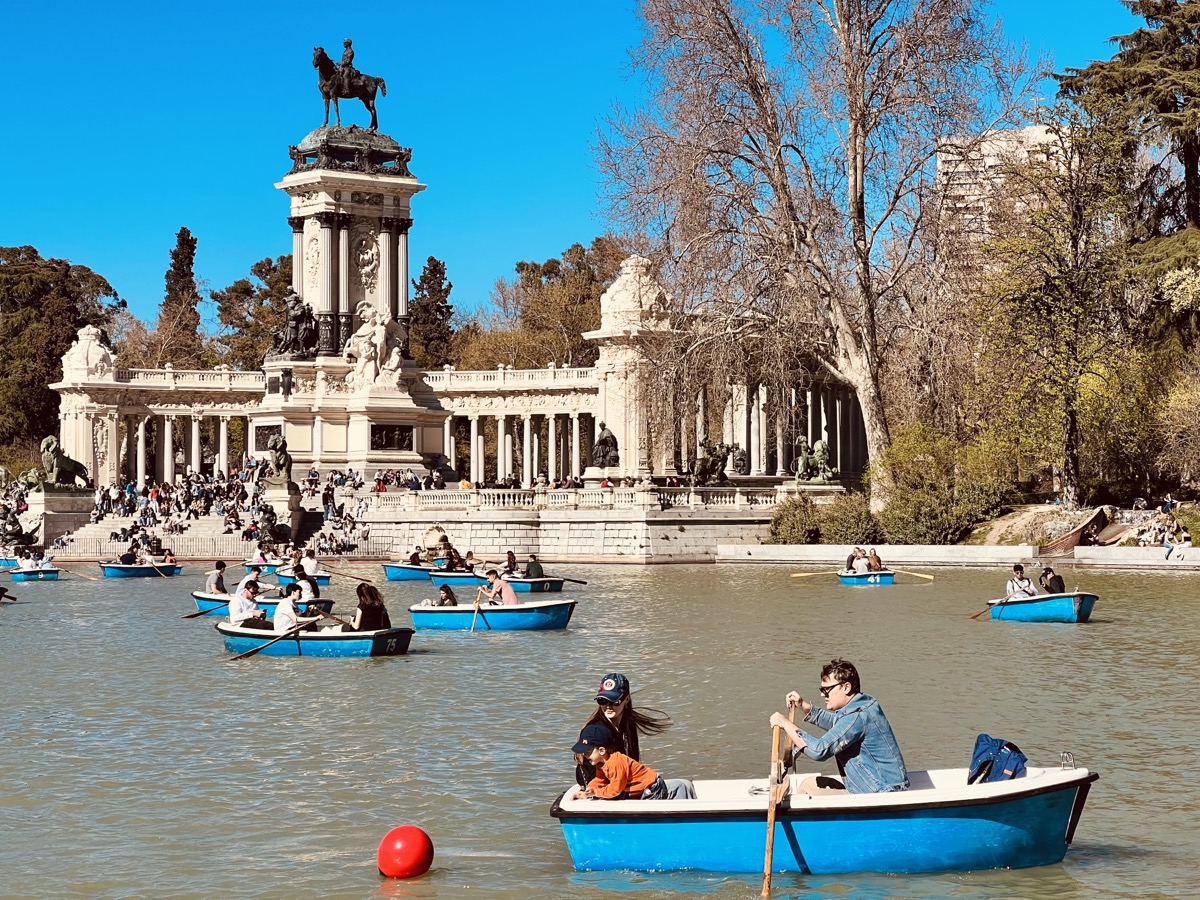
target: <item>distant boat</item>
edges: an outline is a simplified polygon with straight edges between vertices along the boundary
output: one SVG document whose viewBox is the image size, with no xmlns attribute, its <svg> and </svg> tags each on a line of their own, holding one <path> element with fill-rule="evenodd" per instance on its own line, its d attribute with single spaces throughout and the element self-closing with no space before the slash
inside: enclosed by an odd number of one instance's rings
<svg viewBox="0 0 1200 900">
<path fill-rule="evenodd" d="M 156 577 L 172 577 L 180 574 L 182 570 L 182 565 L 176 564 L 124 564 L 112 562 L 99 562 L 105 578 Z"/>
<path fill-rule="evenodd" d="M 389 563 L 383 565 L 387 581 L 419 581 L 428 582 L 434 567 L 423 565 Z"/>
<path fill-rule="evenodd" d="M 437 586 L 449 585 L 453 587 L 461 585 L 474 586 L 479 586 L 487 584 L 487 579 L 482 575 L 466 571 L 447 571 L 437 569 L 429 571 L 429 579 Z"/>
<path fill-rule="evenodd" d="M 277 569 L 274 573 L 280 586 L 285 586 L 296 582 L 296 577 L 290 568 L 286 570 L 281 570 Z M 331 575 L 327 572 L 318 572 L 312 576 L 314 582 L 319 586 L 326 586 L 330 584 Z"/>
<path fill-rule="evenodd" d="M 227 616 L 229 603 L 234 595 L 226 595 L 193 591 L 192 595 L 195 601 L 198 611 L 205 611 L 212 616 Z M 333 599 L 319 599 L 296 604 L 299 614 L 303 616 L 314 615 L 316 609 L 330 614 L 334 604 Z M 267 618 L 273 618 L 279 599 L 267 599 L 261 594 L 255 598 L 256 605 L 265 612 Z"/>
<path fill-rule="evenodd" d="M 54 567 L 44 567 L 35 569 L 12 569 L 10 574 L 12 582 L 49 581 L 53 581 L 58 580 L 61 569 Z"/>
<path fill-rule="evenodd" d="M 837 572 L 841 585 L 866 586 L 876 586 L 893 585 L 896 572 L 887 570 L 871 571 L 862 573 L 842 572 Z"/>
<path fill-rule="evenodd" d="M 524 593 L 561 592 L 565 581 L 561 578 L 548 577 L 530 578 L 515 576 L 503 576 L 503 579 L 511 585 L 516 593 Z"/>
<path fill-rule="evenodd" d="M 248 561 L 244 563 L 247 574 L 253 568 L 257 567 L 261 569 L 261 574 L 266 575 L 273 575 L 281 565 L 285 565 L 285 562 L 267 563 L 257 563 Z"/>
<path fill-rule="evenodd" d="M 1067 593 L 1041 595 L 1019 598 L 1005 598 L 989 601 L 990 615 L 993 620 L 1053 623 L 1087 623 L 1099 595 L 1075 591 Z"/>
<path fill-rule="evenodd" d="M 301 631 L 267 646 L 263 646 L 280 636 L 273 631 L 234 626 L 226 622 L 217 622 L 214 627 L 223 638 L 226 650 L 231 653 L 240 654 L 262 646 L 260 656 L 290 656 L 348 658 L 399 656 L 407 652 L 413 633 L 413 628 L 401 627 L 363 632 L 317 631 Z"/>
<path fill-rule="evenodd" d="M 535 600 L 515 605 L 490 605 L 482 602 L 476 614 L 473 601 L 454 606 L 433 606 L 413 605 L 409 609 L 416 630 L 470 631 L 473 625 L 475 631 L 554 630 L 566 629 L 577 603 L 572 600 Z"/>
<path fill-rule="evenodd" d="M 20 559 L 16 557 L 0 557 L 0 568 L 14 568 L 19 567 Z"/>
<path fill-rule="evenodd" d="M 1092 784 L 1100 776 L 1082 768 L 1031 768 L 1019 779 L 967 785 L 967 769 L 909 771 L 911 789 L 899 792 L 808 796 L 795 792 L 802 775 L 792 775 L 789 791 L 777 808 L 771 868 L 775 872 L 827 875 L 863 872 L 894 873 L 933 873 L 1041 866 L 1061 862 L 1071 842 Z M 552 806 L 576 869 L 747 873 L 763 871 L 767 812 L 766 779 L 695 781 L 697 799 L 602 801 L 558 798 Z"/>
</svg>

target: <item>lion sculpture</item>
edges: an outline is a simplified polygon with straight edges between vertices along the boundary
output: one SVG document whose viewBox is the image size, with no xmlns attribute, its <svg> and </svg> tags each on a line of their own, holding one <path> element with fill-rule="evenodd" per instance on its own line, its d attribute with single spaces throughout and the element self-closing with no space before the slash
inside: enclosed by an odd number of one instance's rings
<svg viewBox="0 0 1200 900">
<path fill-rule="evenodd" d="M 82 481 L 82 487 L 92 487 L 92 482 L 85 467 L 77 461 L 67 456 L 62 450 L 56 437 L 48 436 L 40 443 L 42 466 L 45 472 L 45 482 L 49 484 L 76 487 L 78 481 Z"/>
</svg>

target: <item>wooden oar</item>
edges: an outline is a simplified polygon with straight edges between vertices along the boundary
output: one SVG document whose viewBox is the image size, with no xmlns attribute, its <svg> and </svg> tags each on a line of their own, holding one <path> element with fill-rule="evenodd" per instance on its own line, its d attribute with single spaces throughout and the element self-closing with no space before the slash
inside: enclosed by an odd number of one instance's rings
<svg viewBox="0 0 1200 900">
<path fill-rule="evenodd" d="M 917 577 L 924 578 L 930 580 L 934 580 L 934 576 L 916 572 L 905 570 L 891 570 L 899 574 L 908 574 Z"/>
<path fill-rule="evenodd" d="M 573 583 L 582 585 L 586 585 L 589 583 L 585 580 L 568 578 L 559 576 L 545 576 L 549 577 L 559 578 L 558 579 L 564 582 Z"/>
<path fill-rule="evenodd" d="M 334 576 L 350 578 L 359 581 L 374 585 L 376 584 L 373 580 L 363 577 L 353 575 L 334 570 L 330 570 L 326 573 Z"/>
<path fill-rule="evenodd" d="M 321 617 L 331 619 L 342 625 L 353 629 L 352 623 L 345 620 L 330 613 L 328 613 L 318 609 L 314 611 Z"/>
<path fill-rule="evenodd" d="M 64 567 L 64 571 L 66 571 L 70 574 L 78 576 L 83 578 L 87 580 L 96 581 L 100 580 L 98 577 L 87 575 L 81 572 L 74 572 Z"/>
<path fill-rule="evenodd" d="M 798 578 L 826 575 L 836 575 L 841 574 L 837 571 L 829 572 L 822 571 L 823 572 L 801 573 L 791 573 L 789 577 Z"/>
<path fill-rule="evenodd" d="M 780 734 L 782 729 L 777 726 L 772 729 L 772 745 L 771 766 L 768 781 L 768 800 L 766 842 L 762 894 L 763 898 L 770 898 L 773 858 L 774 830 L 777 806 L 786 790 L 788 783 L 783 771 L 780 756 Z M 789 705 L 789 720 L 795 722 L 795 707 Z"/>
<path fill-rule="evenodd" d="M 991 610 L 993 605 L 1003 602 L 1008 599 L 1007 596 L 1006 598 L 1002 598 L 992 601 L 990 601 L 987 607 L 979 612 L 969 617 L 972 620 L 976 619 Z"/>
<path fill-rule="evenodd" d="M 483 594 L 483 588 L 482 586 L 478 589 L 474 604 L 474 613 L 470 630 L 472 634 L 475 630 L 476 624 L 480 609 L 480 601 Z"/>
<path fill-rule="evenodd" d="M 191 613 L 181 616 L 181 618 L 186 619 L 194 618 L 208 614 L 208 613 L 228 606 L 232 599 L 231 595 L 231 599 L 210 608 Z"/>
<path fill-rule="evenodd" d="M 230 659 L 230 661 L 240 660 L 254 655 L 277 642 L 289 637 L 294 637 L 301 630 L 303 630 L 310 623 L 306 621 L 269 641 L 240 654 Z"/>
</svg>

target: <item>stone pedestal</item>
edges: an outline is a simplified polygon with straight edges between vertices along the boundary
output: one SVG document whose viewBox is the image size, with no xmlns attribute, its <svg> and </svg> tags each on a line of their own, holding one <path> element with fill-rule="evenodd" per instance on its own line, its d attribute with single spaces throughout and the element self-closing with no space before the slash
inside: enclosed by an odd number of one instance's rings
<svg viewBox="0 0 1200 900">
<path fill-rule="evenodd" d="M 303 517 L 303 510 L 301 506 L 301 494 L 299 486 L 294 482 L 275 481 L 274 479 L 265 479 L 261 499 L 271 505 L 277 517 L 277 525 L 286 524 L 290 529 L 289 539 L 294 541 Z"/>
<path fill-rule="evenodd" d="M 590 489 L 598 489 L 602 480 L 610 475 L 607 467 L 603 468 L 593 465 L 589 465 L 583 471 L 581 476 L 585 488 Z"/>
<path fill-rule="evenodd" d="M 22 516 L 22 524 L 28 529 L 41 517 L 41 525 L 35 545 L 49 546 L 56 538 L 72 532 L 89 523 L 91 512 L 95 505 L 94 491 L 88 490 L 74 490 L 63 488 L 55 488 L 48 485 L 41 491 L 32 491 L 27 495 L 28 512 Z"/>
</svg>

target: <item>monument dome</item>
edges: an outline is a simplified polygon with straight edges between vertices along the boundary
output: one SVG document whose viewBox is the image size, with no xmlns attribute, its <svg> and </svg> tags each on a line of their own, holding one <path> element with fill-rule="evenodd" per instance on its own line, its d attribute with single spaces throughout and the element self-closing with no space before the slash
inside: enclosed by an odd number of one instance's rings
<svg viewBox="0 0 1200 900">
<path fill-rule="evenodd" d="M 410 148 L 406 148 L 387 135 L 356 127 L 322 126 L 310 132 L 296 145 L 288 149 L 294 165 L 288 174 L 320 169 L 359 172 L 408 178 L 414 177 L 407 166 L 413 154 Z"/>
</svg>

